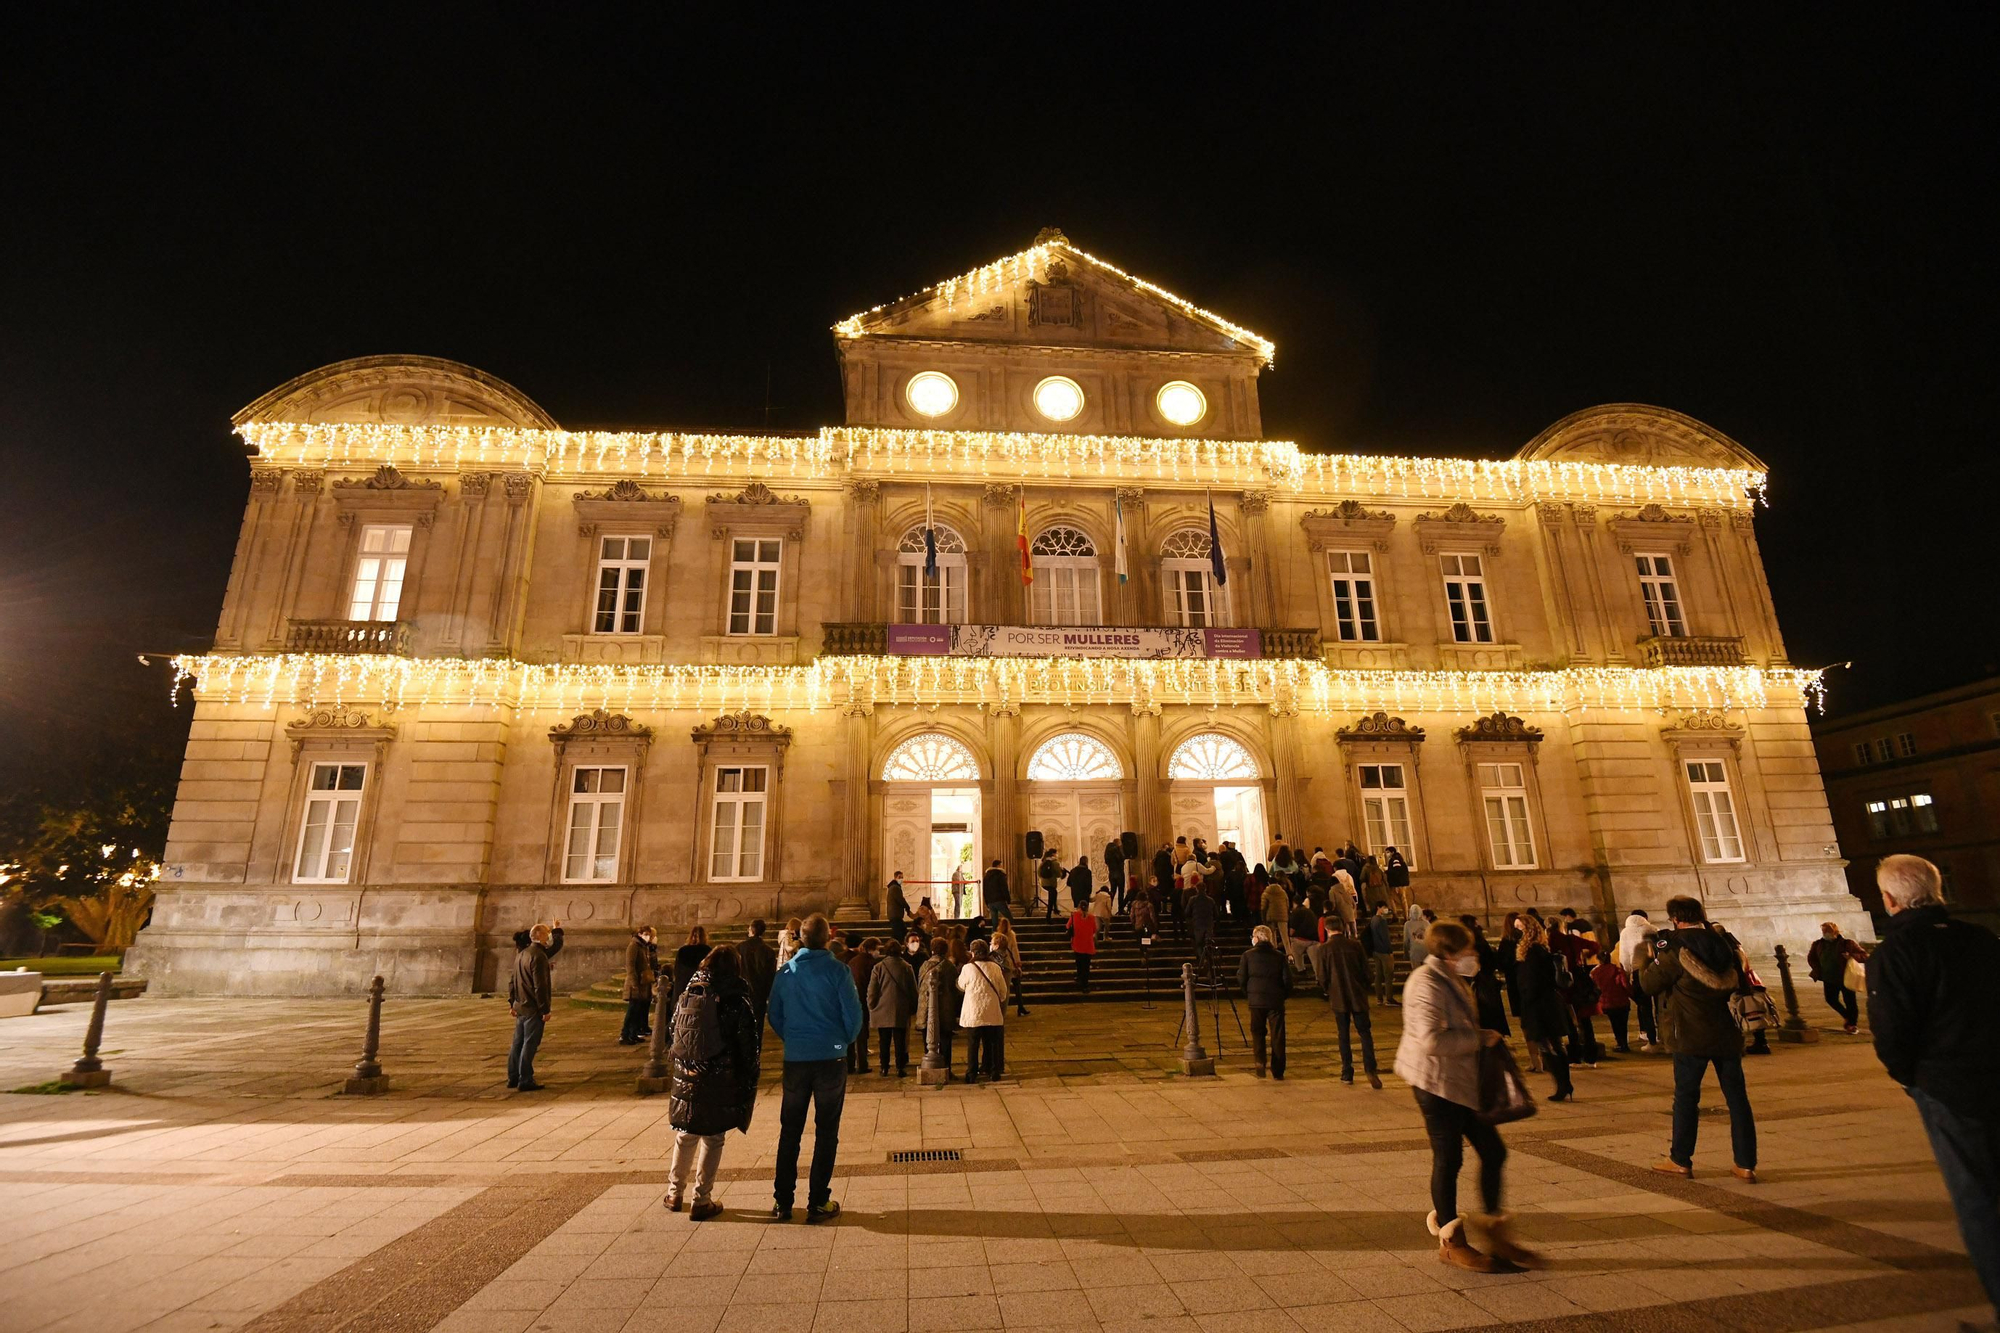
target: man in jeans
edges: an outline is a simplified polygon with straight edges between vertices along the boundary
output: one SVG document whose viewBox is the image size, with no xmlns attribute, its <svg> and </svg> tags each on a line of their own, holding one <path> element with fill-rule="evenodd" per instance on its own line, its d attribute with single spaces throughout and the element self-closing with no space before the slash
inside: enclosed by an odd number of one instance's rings
<svg viewBox="0 0 2000 1333">
<path fill-rule="evenodd" d="M 1268 1065 L 1270 1076 L 1282 1081 L 1287 1067 L 1285 1001 L 1291 984 L 1285 955 L 1276 948 L 1272 927 L 1260 923 L 1252 932 L 1253 946 L 1240 957 L 1237 973 L 1237 986 L 1242 990 L 1251 1013 L 1251 1030 L 1256 1076 L 1266 1076 L 1268 1032 Z"/>
<path fill-rule="evenodd" d="M 508 1087 L 523 1092 L 539 1091 L 542 1086 L 535 1080 L 533 1063 L 552 1009 L 553 991 L 550 963 L 563 947 L 563 932 L 558 920 L 549 924 L 537 923 L 526 932 L 526 941 L 516 935 L 517 950 L 514 973 L 509 982 L 510 1011 L 517 1020 L 508 1060 Z"/>
<path fill-rule="evenodd" d="M 790 1221 L 795 1200 L 797 1167 L 808 1103 L 814 1110 L 815 1148 L 810 1168 L 807 1221 L 814 1224 L 838 1216 L 840 1206 L 829 1199 L 846 1087 L 846 1054 L 863 1030 L 864 1013 L 850 971 L 826 951 L 833 932 L 825 915 L 815 913 L 802 924 L 801 946 L 776 973 L 767 1018 L 784 1045 L 781 1116 L 771 1216 L 774 1221 Z"/>
<path fill-rule="evenodd" d="M 1743 1077 L 1743 1038 L 1728 1005 L 1742 977 L 1744 959 L 1729 937 L 1708 925 L 1702 904 L 1691 897 L 1674 897 L 1666 904 L 1671 929 L 1659 935 L 1652 955 L 1641 960 L 1639 979 L 1645 993 L 1663 997 L 1658 1011 L 1661 1034 L 1674 1063 L 1675 1083 L 1671 1143 L 1667 1159 L 1653 1165 L 1654 1171 L 1691 1178 L 1701 1089 L 1708 1066 L 1712 1063 L 1730 1115 L 1733 1156 L 1732 1174 L 1748 1183 L 1756 1183 L 1757 1146 L 1755 1123 Z"/>
<path fill-rule="evenodd" d="M 1943 900 L 1940 871 L 1924 858 L 1900 854 L 1883 858 L 1875 873 L 1889 921 L 1884 937 L 1865 964 L 1869 1019 L 1876 1053 L 1891 1077 L 1904 1086 L 1918 1109 L 1955 1210 L 1968 1254 L 1990 1300 L 2000 1306 L 2000 1141 L 2000 1111 L 1994 1092 L 2000 1085 L 2000 1032 L 1993 1005 L 1995 978 L 2000 976 L 2000 943 L 1988 929 L 1951 918 Z"/>
</svg>

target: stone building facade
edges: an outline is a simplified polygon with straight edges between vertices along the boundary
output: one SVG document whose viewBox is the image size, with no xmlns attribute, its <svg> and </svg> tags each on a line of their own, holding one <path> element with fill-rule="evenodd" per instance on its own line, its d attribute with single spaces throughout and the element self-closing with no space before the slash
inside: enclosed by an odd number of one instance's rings
<svg viewBox="0 0 2000 1333">
<path fill-rule="evenodd" d="M 1847 870 L 1851 891 L 1874 912 L 1882 909 L 1873 874 L 1883 855 L 1911 852 L 1932 860 L 1944 874 L 1947 896 L 1956 913 L 2000 928 L 2000 677 L 1983 680 L 1814 724 L 1814 735 L 1840 843 L 1852 859 Z"/>
<path fill-rule="evenodd" d="M 181 662 L 196 709 L 157 908 L 129 963 L 166 992 L 345 993 L 379 971 L 399 993 L 451 993 L 494 986 L 519 926 L 556 916 L 570 929 L 572 977 L 616 969 L 627 929 L 833 911 L 872 915 L 892 870 L 948 893 L 951 868 L 1002 859 L 1023 898 L 1030 831 L 1074 858 L 1130 829 L 1148 850 L 1178 833 L 1235 837 L 1257 860 L 1270 839 L 1401 847 L 1416 867 L 1417 898 L 1453 913 L 1571 905 L 1603 918 L 1693 892 L 1754 947 L 1830 915 L 1868 929 L 1845 884 L 1805 713 L 1817 676 L 1789 665 L 1758 552 L 1752 513 L 1764 467 L 1722 433 L 1663 408 L 1614 404 L 1562 419 L 1504 461 L 1333 454 L 1262 438 L 1256 388 L 1274 353 L 1266 340 L 1045 233 L 1030 250 L 835 325 L 848 420 L 810 435 L 566 432 L 512 386 L 458 363 L 406 357 L 344 361 L 280 386 L 237 417 L 254 457 L 250 498 L 213 652 Z"/>
</svg>

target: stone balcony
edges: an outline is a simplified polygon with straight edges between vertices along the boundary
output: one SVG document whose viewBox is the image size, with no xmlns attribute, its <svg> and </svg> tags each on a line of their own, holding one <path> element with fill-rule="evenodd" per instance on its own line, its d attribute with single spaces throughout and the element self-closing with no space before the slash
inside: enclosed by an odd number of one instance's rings
<svg viewBox="0 0 2000 1333">
<path fill-rule="evenodd" d="M 1742 666 L 1745 662 L 1742 639 L 1738 637 L 1694 636 L 1647 636 L 1636 641 L 1642 664 L 1647 667 L 1688 666 Z"/>
<path fill-rule="evenodd" d="M 882 655 L 887 653 L 887 624 L 883 622 L 826 622 L 823 626 L 824 636 L 820 656 Z M 1315 628 L 1259 629 L 1262 656 L 1266 659 L 1317 659 L 1321 653 L 1320 632 Z M 1164 626 L 1139 626 L 1146 629 L 1168 628 Z"/>
<path fill-rule="evenodd" d="M 413 624 L 404 621 L 308 620 L 288 620 L 285 647 L 287 652 L 322 654 L 371 654 L 409 656 L 412 650 Z"/>
</svg>

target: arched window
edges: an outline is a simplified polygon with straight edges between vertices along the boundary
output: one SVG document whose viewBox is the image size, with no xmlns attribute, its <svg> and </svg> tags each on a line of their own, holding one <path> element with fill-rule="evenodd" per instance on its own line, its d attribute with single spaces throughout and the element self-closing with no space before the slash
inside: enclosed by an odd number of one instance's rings
<svg viewBox="0 0 2000 1333">
<path fill-rule="evenodd" d="M 1168 775 L 1171 780 L 1221 781 L 1226 780 L 1254 780 L 1260 776 L 1256 760 L 1240 742 L 1221 734 L 1207 733 L 1191 737 L 1176 747 L 1169 760 Z"/>
<path fill-rule="evenodd" d="M 881 775 L 883 781 L 937 782 L 960 781 L 976 781 L 981 777 L 977 759 L 964 744 L 949 736 L 936 733 L 926 733 L 909 738 L 895 747 L 886 758 Z"/>
<path fill-rule="evenodd" d="M 1122 778 L 1122 768 L 1115 754 L 1103 742 L 1083 733 L 1064 733 L 1051 738 L 1035 751 L 1027 766 L 1027 779 L 1039 781 L 1102 781 Z"/>
<path fill-rule="evenodd" d="M 1100 574 L 1098 557 L 1090 537 L 1073 527 L 1056 526 L 1045 529 L 1030 544 L 1030 558 L 1033 574 L 1031 589 L 1031 615 L 1035 624 L 1093 626 L 1103 623 L 1099 586 Z"/>
<path fill-rule="evenodd" d="M 904 533 L 898 547 L 897 624 L 945 624 L 964 623 L 966 615 L 966 547 L 962 538 L 953 528 L 934 524 L 937 552 L 937 569 L 935 575 L 926 575 L 924 568 L 927 558 L 923 524 L 917 524 Z"/>
<path fill-rule="evenodd" d="M 1169 624 L 1184 627 L 1215 627 L 1229 624 L 1226 588 L 1215 585 L 1211 563 L 1212 543 L 1207 530 L 1185 527 L 1169 535 L 1161 545 L 1161 563 L 1166 617 Z"/>
</svg>

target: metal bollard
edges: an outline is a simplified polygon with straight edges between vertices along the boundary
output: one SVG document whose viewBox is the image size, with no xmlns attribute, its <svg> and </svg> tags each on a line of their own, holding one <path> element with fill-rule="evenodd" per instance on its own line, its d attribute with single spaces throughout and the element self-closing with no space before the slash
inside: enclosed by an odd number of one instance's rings
<svg viewBox="0 0 2000 1333">
<path fill-rule="evenodd" d="M 667 1057 L 667 1033 L 672 1018 L 667 1007 L 672 985 L 670 975 L 663 971 L 656 977 L 652 1031 L 648 1046 L 648 1057 L 636 1082 L 635 1093 L 642 1096 L 661 1094 L 670 1091 L 671 1071 Z"/>
<path fill-rule="evenodd" d="M 355 1066 L 353 1075 L 344 1082 L 343 1093 L 351 1095 L 375 1095 L 388 1091 L 390 1082 L 378 1062 L 381 1010 L 384 993 L 384 979 L 379 974 L 371 980 L 368 993 L 369 1010 L 362 1054 Z"/>
<path fill-rule="evenodd" d="M 1184 1023 L 1188 1036 L 1181 1060 L 1183 1075 L 1215 1075 L 1215 1061 L 1206 1053 L 1199 1039 L 1199 1019 L 1196 1004 L 1196 986 L 1193 963 L 1189 962 L 1182 966 L 1182 985 L 1184 1001 Z"/>
<path fill-rule="evenodd" d="M 933 969 L 930 975 L 927 1011 L 931 1018 L 925 1029 L 925 1053 L 919 1065 L 917 1082 L 919 1086 L 943 1086 L 951 1081 L 951 1071 L 943 1051 L 942 1037 L 944 968 Z"/>
<path fill-rule="evenodd" d="M 1809 1026 L 1800 1014 L 1795 986 L 1790 967 L 1790 957 L 1784 946 L 1780 944 L 1773 947 L 1781 981 L 1781 989 L 1786 1015 L 1780 1025 L 1777 1035 L 1781 1041 L 1802 1044 L 1817 1042 L 1819 1034 Z"/>
<path fill-rule="evenodd" d="M 67 1087 L 88 1088 L 109 1086 L 112 1073 L 104 1068 L 98 1056 L 108 1004 L 113 989 L 114 973 L 107 971 L 100 973 L 91 1016 L 84 1041 L 82 1054 L 70 1070 L 60 1075 L 59 1082 Z"/>
</svg>

